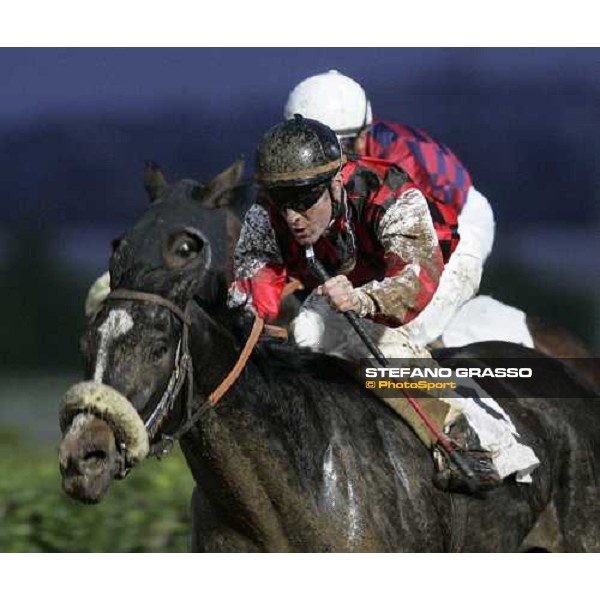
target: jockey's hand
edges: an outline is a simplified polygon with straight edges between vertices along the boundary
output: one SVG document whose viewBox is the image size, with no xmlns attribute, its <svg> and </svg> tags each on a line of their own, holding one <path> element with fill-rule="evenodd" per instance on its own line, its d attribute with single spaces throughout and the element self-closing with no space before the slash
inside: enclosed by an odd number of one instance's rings
<svg viewBox="0 0 600 600">
<path fill-rule="evenodd" d="M 345 275 L 339 275 L 332 278 L 317 288 L 316 294 L 325 296 L 332 308 L 340 312 L 357 311 L 360 309 L 360 302 L 358 294 L 351 283 Z"/>
</svg>

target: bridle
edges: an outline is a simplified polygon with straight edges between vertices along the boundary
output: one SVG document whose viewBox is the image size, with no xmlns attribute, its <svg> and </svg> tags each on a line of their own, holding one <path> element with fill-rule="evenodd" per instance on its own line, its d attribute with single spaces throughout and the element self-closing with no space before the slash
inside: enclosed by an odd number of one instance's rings
<svg viewBox="0 0 600 600">
<path fill-rule="evenodd" d="M 188 301 L 183 310 L 171 301 L 157 294 L 120 288 L 111 291 L 105 300 L 127 300 L 152 303 L 166 308 L 179 319 L 182 325 L 181 335 L 177 345 L 173 369 L 161 398 L 144 424 L 149 439 L 152 440 L 164 419 L 173 407 L 178 396 L 185 385 L 186 389 L 184 396 L 186 419 L 172 436 L 162 433 L 160 439 L 150 445 L 149 455 L 160 457 L 168 454 L 174 443 L 187 433 L 208 410 L 213 409 L 233 384 L 243 369 L 262 332 L 264 320 L 257 316 L 245 345 L 235 365 L 225 378 L 200 406 L 195 409 L 193 401 L 194 389 L 192 356 L 190 350 L 190 336 L 192 300 Z"/>
</svg>

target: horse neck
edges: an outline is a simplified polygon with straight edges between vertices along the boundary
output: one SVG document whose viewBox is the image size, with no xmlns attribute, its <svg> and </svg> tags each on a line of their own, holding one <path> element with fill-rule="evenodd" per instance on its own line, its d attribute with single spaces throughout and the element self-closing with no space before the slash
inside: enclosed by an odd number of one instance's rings
<svg viewBox="0 0 600 600">
<path fill-rule="evenodd" d="M 229 331 L 206 314 L 195 302 L 192 306 L 192 321 L 190 333 L 190 347 L 194 369 L 194 388 L 199 396 L 206 398 L 225 378 L 235 363 L 239 354 L 236 342 L 233 336 Z"/>
<path fill-rule="evenodd" d="M 247 364 L 243 373 L 214 410 L 209 411 L 181 441 L 181 446 L 196 482 L 211 509 L 227 515 L 232 527 L 243 530 L 249 545 L 248 549 L 255 548 L 279 551 L 289 550 L 287 539 L 260 474 L 262 461 L 268 454 L 267 448 L 261 453 L 256 452 L 256 442 L 259 438 L 247 418 L 248 370 L 255 375 L 253 365 Z M 192 322 L 191 335 L 196 403 L 205 402 L 207 397 L 228 374 L 239 355 L 239 346 L 230 332 L 195 306 Z"/>
</svg>

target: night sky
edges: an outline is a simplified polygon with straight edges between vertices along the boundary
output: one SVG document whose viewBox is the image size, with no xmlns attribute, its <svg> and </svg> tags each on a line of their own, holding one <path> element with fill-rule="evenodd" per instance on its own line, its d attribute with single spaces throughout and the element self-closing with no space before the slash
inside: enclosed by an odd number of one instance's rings
<svg viewBox="0 0 600 600">
<path fill-rule="evenodd" d="M 0 121 L 13 123 L 54 113 L 72 114 L 82 112 L 87 114 L 154 111 L 174 106 L 195 106 L 200 110 L 217 110 L 242 113 L 246 105 L 261 105 L 277 119 L 277 109 L 292 86 L 306 76 L 334 67 L 358 79 L 371 94 L 376 108 L 384 103 L 392 118 L 418 117 L 405 113 L 402 96 L 426 93 L 442 81 L 454 80 L 456 93 L 449 100 L 457 101 L 461 95 L 469 95 L 521 85 L 528 87 L 534 85 L 565 96 L 575 94 L 567 89 L 571 83 L 586 85 L 590 96 L 597 96 L 600 73 L 600 52 L 596 49 L 361 49 L 259 49 L 4 49 L 0 50 L 0 70 L 2 74 L 2 93 L 0 99 Z M 396 103 L 390 104 L 392 94 L 396 96 Z"/>
</svg>

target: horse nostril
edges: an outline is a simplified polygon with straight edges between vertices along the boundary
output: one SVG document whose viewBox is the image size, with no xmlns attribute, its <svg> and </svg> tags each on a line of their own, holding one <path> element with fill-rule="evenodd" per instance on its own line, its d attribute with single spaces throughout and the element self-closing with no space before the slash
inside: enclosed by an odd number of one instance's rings
<svg viewBox="0 0 600 600">
<path fill-rule="evenodd" d="M 87 466 L 92 466 L 100 462 L 104 462 L 108 457 L 108 453 L 100 449 L 97 449 L 86 452 L 82 458 L 82 462 Z"/>
</svg>

